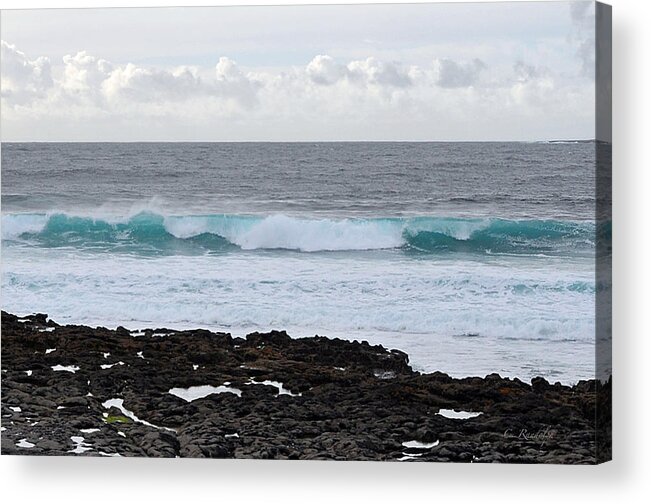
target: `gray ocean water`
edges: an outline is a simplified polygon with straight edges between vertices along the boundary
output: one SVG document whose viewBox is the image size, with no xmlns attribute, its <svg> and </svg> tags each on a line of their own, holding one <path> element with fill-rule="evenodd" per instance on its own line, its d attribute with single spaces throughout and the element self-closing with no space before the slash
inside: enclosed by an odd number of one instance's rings
<svg viewBox="0 0 651 504">
<path fill-rule="evenodd" d="M 595 146 L 590 142 L 556 142 L 548 143 L 192 143 L 2 144 L 2 308 L 15 313 L 45 312 L 58 322 L 138 328 L 147 326 L 208 327 L 243 334 L 254 330 L 285 329 L 294 337 L 317 334 L 367 340 L 407 351 L 415 368 L 426 371 L 440 370 L 459 377 L 494 372 L 526 379 L 539 374 L 565 383 L 594 376 Z"/>
<path fill-rule="evenodd" d="M 590 220 L 594 218 L 594 144 L 590 142 L 575 143 L 168 143 L 4 144 L 2 152 L 2 207 L 4 212 L 90 210 L 109 205 L 112 210 L 128 210 L 134 205 L 155 198 L 162 207 L 176 213 L 279 213 L 297 215 L 359 216 L 444 215 L 544 219 Z"/>
</svg>

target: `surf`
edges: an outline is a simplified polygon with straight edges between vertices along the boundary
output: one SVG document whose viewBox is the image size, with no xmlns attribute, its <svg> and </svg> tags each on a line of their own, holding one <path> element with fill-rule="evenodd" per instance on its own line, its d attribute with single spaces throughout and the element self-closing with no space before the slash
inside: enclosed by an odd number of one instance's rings
<svg viewBox="0 0 651 504">
<path fill-rule="evenodd" d="M 37 214 L 7 214 L 2 217 L 2 242 L 20 242 L 33 246 L 91 248 L 107 250 L 136 249 L 157 253 L 211 252 L 245 250 L 285 250 L 309 253 L 347 251 L 365 251 L 399 249 L 409 253 L 426 254 L 463 252 L 473 254 L 557 254 L 593 251 L 599 228 L 591 221 L 531 220 L 513 220 L 497 218 L 468 218 L 421 216 L 417 217 L 333 218 L 299 217 L 280 214 L 266 216 L 229 214 L 187 215 L 166 215 L 145 211 L 126 217 L 81 216 L 65 213 Z M 604 232 L 611 232 L 608 225 Z"/>
</svg>

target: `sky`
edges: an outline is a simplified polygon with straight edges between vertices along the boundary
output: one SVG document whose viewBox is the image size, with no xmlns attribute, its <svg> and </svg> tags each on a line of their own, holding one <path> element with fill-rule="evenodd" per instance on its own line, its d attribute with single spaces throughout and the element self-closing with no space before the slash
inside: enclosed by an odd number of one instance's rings
<svg viewBox="0 0 651 504">
<path fill-rule="evenodd" d="M 1 101 L 0 138 L 4 141 L 455 141 L 590 139 L 595 137 L 595 82 L 594 78 L 595 18 L 593 2 L 480 3 L 251 7 L 18 10 L 2 12 L 0 21 L 1 55 Z"/>
</svg>

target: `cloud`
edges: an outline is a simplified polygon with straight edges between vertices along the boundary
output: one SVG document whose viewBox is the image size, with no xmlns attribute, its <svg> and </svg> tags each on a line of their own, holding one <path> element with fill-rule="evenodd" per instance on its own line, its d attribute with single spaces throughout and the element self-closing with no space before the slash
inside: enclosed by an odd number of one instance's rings
<svg viewBox="0 0 651 504">
<path fill-rule="evenodd" d="M 482 71 L 487 68 L 486 63 L 476 58 L 469 62 L 458 62 L 448 59 L 439 59 L 435 60 L 435 66 L 438 72 L 437 85 L 443 88 L 460 88 L 472 86 L 476 84 Z"/>
<path fill-rule="evenodd" d="M 203 79 L 196 67 L 182 66 L 171 69 L 148 68 L 129 63 L 125 65 L 117 65 L 83 51 L 63 57 L 57 79 L 52 77 L 50 61 L 43 57 L 31 61 L 14 46 L 2 40 L 2 103 L 8 107 L 20 106 L 36 108 L 42 106 L 43 112 L 48 113 L 59 105 L 63 107 L 73 105 L 110 112 L 129 103 L 159 105 L 171 102 L 182 102 L 205 98 L 215 101 L 227 102 L 232 110 L 234 104 L 247 108 L 254 104 L 261 84 L 241 70 L 233 60 L 225 57 L 220 58 L 211 77 Z"/>
<path fill-rule="evenodd" d="M 63 73 L 57 84 L 55 92 L 62 101 L 80 104 L 101 104 L 105 98 L 102 93 L 102 85 L 114 69 L 112 64 L 103 59 L 94 57 L 85 51 L 81 51 L 73 55 L 64 55 L 63 60 Z"/>
<path fill-rule="evenodd" d="M 262 84 L 251 76 L 245 74 L 234 61 L 226 57 L 220 57 L 219 61 L 215 69 L 217 81 L 215 90 L 217 95 L 230 98 L 238 102 L 245 107 L 250 107 L 255 104 L 257 97 L 257 93 Z"/>
<path fill-rule="evenodd" d="M 358 56 L 343 62 L 321 53 L 304 66 L 251 68 L 242 67 L 224 55 L 211 66 L 186 66 L 168 67 L 113 63 L 83 50 L 52 63 L 46 58 L 29 59 L 13 45 L 2 42 L 2 122 L 4 138 L 71 140 L 109 140 L 132 139 L 163 140 L 224 140 L 445 139 L 464 138 L 473 130 L 472 139 L 522 138 L 523 123 L 541 139 L 546 128 L 555 131 L 558 124 L 593 124 L 594 86 L 586 79 L 568 78 L 564 69 L 556 70 L 515 59 L 490 60 L 490 66 L 481 59 L 472 59 L 472 51 L 458 59 L 419 59 L 420 64 L 402 60 Z M 43 131 L 51 137 L 37 136 Z M 564 136 L 557 132 L 549 137 Z"/>
<path fill-rule="evenodd" d="M 75 55 L 66 55 L 63 57 L 64 69 L 64 76 L 61 82 L 61 87 L 67 91 L 72 93 L 79 92 L 85 92 L 99 87 L 102 81 L 106 79 L 113 69 L 113 66 L 106 60 L 96 58 L 84 51 L 80 51 Z"/>
<path fill-rule="evenodd" d="M 575 52 L 581 63 L 581 71 L 584 76 L 594 78 L 595 66 L 595 58 L 596 50 L 595 46 L 596 36 L 596 28 L 595 6 L 594 2 L 582 1 L 570 2 L 570 13 L 574 31 L 571 38 L 575 46 Z"/>
<path fill-rule="evenodd" d="M 306 72 L 310 80 L 316 84 L 328 86 L 343 81 L 362 86 L 372 86 L 407 87 L 412 84 L 409 74 L 402 69 L 400 65 L 389 62 L 384 62 L 372 57 L 361 60 L 354 60 L 345 65 L 338 63 L 331 57 L 327 55 L 318 55 L 306 66 Z"/>
<path fill-rule="evenodd" d="M 138 102 L 156 102 L 181 101 L 207 92 L 195 70 L 187 67 L 181 67 L 172 71 L 142 68 L 130 63 L 123 67 L 118 67 L 111 72 L 106 79 L 101 82 L 101 91 L 108 100 L 124 99 Z"/>
<path fill-rule="evenodd" d="M 2 99 L 12 104 L 22 104 L 44 96 L 53 84 L 49 59 L 41 56 L 35 60 L 29 60 L 25 54 L 12 45 L 1 40 L 1 50 L 0 59 L 2 66 L 1 86 L 2 90 Z"/>
<path fill-rule="evenodd" d="M 126 65 L 112 69 L 99 84 L 100 92 L 109 102 L 117 100 L 150 103 L 180 102 L 199 99 L 220 100 L 238 104 L 246 108 L 254 105 L 260 84 L 243 72 L 234 61 L 226 57 L 220 57 L 213 75 L 203 79 L 198 68 L 187 66 L 181 66 L 171 70 L 140 67 L 130 63 Z"/>
<path fill-rule="evenodd" d="M 545 67 L 530 65 L 519 59 L 513 66 L 513 72 L 515 81 L 519 83 L 524 83 L 533 81 L 546 79 L 550 77 L 551 73 L 549 69 Z"/>
<path fill-rule="evenodd" d="M 404 87 L 411 85 L 411 78 L 396 64 L 379 61 L 371 56 L 364 60 L 350 62 L 347 67 L 350 79 L 355 82 L 362 82 L 366 84 L 385 86 Z"/>
<path fill-rule="evenodd" d="M 342 79 L 346 78 L 347 74 L 347 70 L 346 66 L 335 62 L 333 58 L 327 55 L 318 55 L 306 66 L 306 72 L 310 80 L 316 84 L 325 85 L 331 85 Z"/>
</svg>

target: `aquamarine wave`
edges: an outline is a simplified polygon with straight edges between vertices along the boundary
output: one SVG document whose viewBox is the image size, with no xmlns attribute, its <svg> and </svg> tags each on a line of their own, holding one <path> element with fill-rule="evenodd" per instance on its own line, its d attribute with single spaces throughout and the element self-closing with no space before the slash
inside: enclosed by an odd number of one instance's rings
<svg viewBox="0 0 651 504">
<path fill-rule="evenodd" d="M 327 219 L 277 215 L 265 216 L 220 214 L 204 215 L 168 216 L 150 212 L 142 212 L 125 218 L 77 216 L 64 213 L 42 214 L 9 214 L 2 217 L 2 237 L 5 242 L 18 242 L 45 247 L 76 247 L 112 251 L 123 250 L 159 254 L 222 252 L 241 250 L 292 250 L 305 252 L 352 251 L 395 249 L 424 254 L 459 252 L 478 254 L 569 254 L 593 252 L 597 235 L 610 237 L 610 224 L 599 227 L 588 221 L 480 219 L 429 217 L 350 219 Z"/>
</svg>

